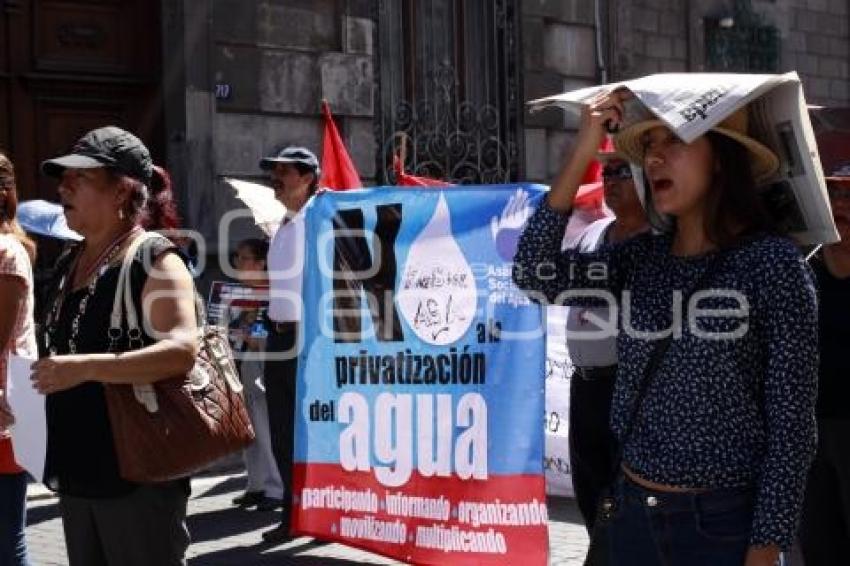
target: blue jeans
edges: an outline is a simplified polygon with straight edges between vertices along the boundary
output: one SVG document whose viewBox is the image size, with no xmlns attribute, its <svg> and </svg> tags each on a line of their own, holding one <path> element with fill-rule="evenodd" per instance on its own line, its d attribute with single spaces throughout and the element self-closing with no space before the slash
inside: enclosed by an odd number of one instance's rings
<svg viewBox="0 0 850 566">
<path fill-rule="evenodd" d="M 748 488 L 713 490 L 700 493 L 670 493 L 646 489 L 621 476 L 615 483 L 614 492 L 615 508 L 610 519 L 609 533 L 611 566 L 741 566 L 744 562 L 749 543 L 754 506 L 752 492 Z"/>
<path fill-rule="evenodd" d="M 0 566 L 29 566 L 25 537 L 27 473 L 18 474 L 0 474 L 0 528 Z"/>
</svg>

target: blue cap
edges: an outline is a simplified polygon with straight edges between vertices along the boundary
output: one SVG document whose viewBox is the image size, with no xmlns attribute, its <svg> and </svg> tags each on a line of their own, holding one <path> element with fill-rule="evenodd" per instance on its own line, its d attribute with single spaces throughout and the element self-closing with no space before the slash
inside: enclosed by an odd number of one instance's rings
<svg viewBox="0 0 850 566">
<path fill-rule="evenodd" d="M 83 239 L 81 235 L 68 228 L 62 205 L 42 200 L 30 200 L 21 202 L 17 209 L 17 219 L 22 228 L 28 232 L 49 237 L 66 240 L 79 241 Z"/>
<path fill-rule="evenodd" d="M 262 170 L 271 170 L 279 163 L 300 163 L 309 167 L 313 170 L 318 178 L 320 169 L 318 160 L 314 153 L 305 147 L 289 146 L 280 151 L 276 156 L 272 156 L 266 157 L 261 160 L 259 165 Z"/>
</svg>

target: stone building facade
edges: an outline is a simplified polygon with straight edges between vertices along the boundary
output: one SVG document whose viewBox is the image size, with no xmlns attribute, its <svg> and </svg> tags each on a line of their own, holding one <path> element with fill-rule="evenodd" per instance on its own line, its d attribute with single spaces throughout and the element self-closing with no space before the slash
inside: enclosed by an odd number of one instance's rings
<svg viewBox="0 0 850 566">
<path fill-rule="evenodd" d="M 169 89 L 166 107 L 170 166 L 183 187 L 181 198 L 190 225 L 212 243 L 212 253 L 220 239 L 219 220 L 226 211 L 241 208 L 223 178 L 261 179 L 258 159 L 292 143 L 305 146 L 320 154 L 322 138 L 321 100 L 327 100 L 336 114 L 338 126 L 366 184 L 370 184 L 374 174 L 375 137 L 373 131 L 374 114 L 373 31 L 372 8 L 369 2 L 326 0 L 188 0 L 181 2 L 163 1 L 165 27 L 165 52 L 177 55 L 166 59 L 165 75 L 184 87 Z M 255 233 L 246 217 L 234 222 L 228 238 L 231 243 Z"/>
<path fill-rule="evenodd" d="M 775 30 L 776 40 L 773 72 L 797 71 L 802 79 L 807 100 L 811 104 L 830 106 L 850 106 L 850 75 L 847 64 L 850 59 L 849 0 L 756 0 L 749 2 L 730 0 L 610 0 L 606 2 L 523 0 L 523 17 L 526 100 L 606 80 L 610 82 L 660 72 L 713 71 L 707 48 L 706 30 L 721 23 L 732 27 L 748 23 L 735 20 L 750 19 L 769 30 Z M 570 145 L 575 125 L 559 110 L 546 110 L 539 116 L 527 116 L 525 123 L 526 177 L 543 183 L 554 175 Z M 597 57 L 597 45 L 601 45 L 602 58 Z M 595 14 L 595 4 L 599 5 L 599 15 Z"/>
<path fill-rule="evenodd" d="M 731 56 L 740 57 L 741 46 L 726 46 L 726 53 L 710 43 L 710 34 L 750 24 L 766 32 L 765 59 L 776 72 L 799 71 L 810 103 L 850 107 L 848 64 L 850 59 L 849 0 L 510 0 L 255 0 L 162 0 L 167 161 L 177 177 L 188 222 L 214 242 L 219 242 L 218 221 L 226 211 L 239 207 L 222 181 L 224 177 L 259 178 L 258 158 L 292 142 L 321 150 L 320 101 L 328 100 L 365 185 L 386 182 L 386 133 L 388 58 L 403 56 L 406 66 L 434 62 L 406 37 L 416 36 L 421 6 L 433 7 L 438 29 L 445 6 L 454 9 L 441 32 L 456 39 L 451 48 L 470 50 L 470 36 L 456 33 L 458 24 L 499 34 L 493 61 L 502 66 L 494 77 L 509 85 L 498 99 L 507 113 L 518 107 L 517 117 L 498 126 L 515 130 L 502 149 L 515 163 L 506 175 L 512 178 L 544 183 L 554 175 L 571 143 L 576 124 L 559 109 L 530 114 L 521 107 L 523 101 L 584 86 L 657 72 L 711 70 Z M 453 100 L 474 92 L 475 72 L 487 73 L 486 65 L 477 67 L 470 54 L 465 63 L 453 59 Z M 410 9 L 391 34 L 382 29 L 391 10 L 403 10 Z M 409 68 L 398 83 L 412 92 L 423 87 Z M 232 242 L 253 231 L 246 218 L 225 238 Z M 485 23 L 467 11 L 497 6 Z M 463 4 L 467 13 L 450 7 Z"/>
</svg>

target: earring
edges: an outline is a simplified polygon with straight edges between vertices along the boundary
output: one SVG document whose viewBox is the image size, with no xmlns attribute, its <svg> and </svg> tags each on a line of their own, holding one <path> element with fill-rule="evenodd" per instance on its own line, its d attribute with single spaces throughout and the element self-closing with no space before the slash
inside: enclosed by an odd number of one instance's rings
<svg viewBox="0 0 850 566">
<path fill-rule="evenodd" d="M 119 220 L 123 221 L 124 219 L 124 213 L 123 208 L 119 208 L 118 210 L 118 214 Z"/>
</svg>

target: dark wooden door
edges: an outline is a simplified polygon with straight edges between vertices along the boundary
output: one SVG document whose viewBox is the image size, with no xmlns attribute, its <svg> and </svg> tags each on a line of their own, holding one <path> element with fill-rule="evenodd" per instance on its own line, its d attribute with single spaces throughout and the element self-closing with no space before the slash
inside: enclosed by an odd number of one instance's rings
<svg viewBox="0 0 850 566">
<path fill-rule="evenodd" d="M 150 147 L 156 161 L 162 162 L 163 132 L 161 98 L 161 68 L 159 2 L 151 0 L 0 0 L 0 147 L 8 152 L 16 165 L 21 200 L 36 198 L 55 200 L 55 182 L 40 176 L 38 167 L 41 160 L 64 153 L 87 130 L 106 125 L 116 125 L 134 132 Z"/>
</svg>

